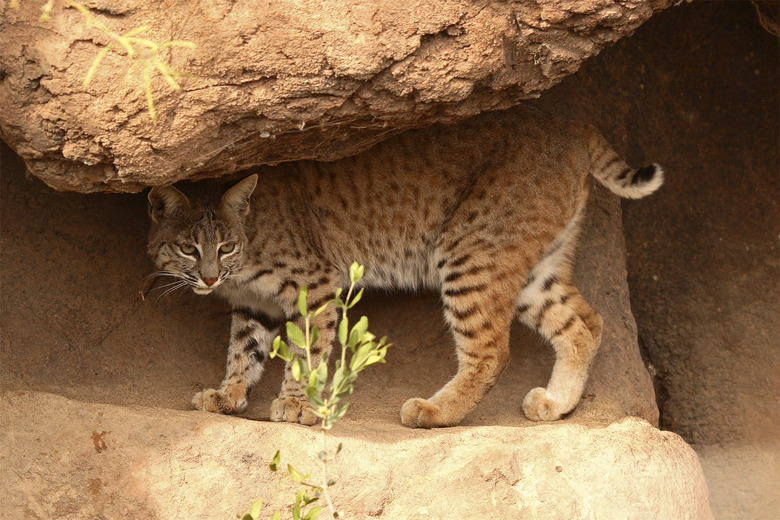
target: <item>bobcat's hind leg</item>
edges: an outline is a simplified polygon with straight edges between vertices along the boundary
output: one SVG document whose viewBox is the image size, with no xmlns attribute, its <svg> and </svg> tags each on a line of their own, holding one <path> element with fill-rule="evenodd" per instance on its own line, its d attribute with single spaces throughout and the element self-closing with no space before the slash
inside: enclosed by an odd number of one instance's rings
<svg viewBox="0 0 780 520">
<path fill-rule="evenodd" d="M 556 354 L 556 359 L 547 388 L 534 388 L 526 396 L 523 402 L 523 411 L 529 419 L 550 421 L 558 419 L 575 408 L 581 398 L 587 379 L 590 366 L 600 344 L 602 331 L 602 318 L 589 306 L 573 284 L 559 281 L 554 275 L 524 289 L 518 301 L 518 313 L 520 320 L 536 330 L 551 342 Z"/>
<path fill-rule="evenodd" d="M 232 316 L 231 337 L 228 349 L 226 375 L 218 389 L 207 389 L 197 393 L 191 401 L 192 408 L 205 410 L 211 412 L 227 414 L 240 413 L 246 410 L 248 393 L 252 386 L 260 380 L 273 339 L 278 333 L 279 326 L 283 320 L 278 310 L 269 306 L 253 308 L 252 307 L 233 307 Z"/>
<path fill-rule="evenodd" d="M 427 428 L 456 425 L 471 411 L 496 382 L 509 360 L 509 331 L 514 312 L 514 297 L 519 291 L 520 282 L 515 274 L 502 270 L 500 260 L 494 256 L 473 252 L 441 263 L 442 291 L 445 318 L 450 326 L 457 349 L 458 369 L 454 378 L 428 399 L 409 399 L 403 406 L 401 412 L 402 423 L 407 426 Z"/>
</svg>

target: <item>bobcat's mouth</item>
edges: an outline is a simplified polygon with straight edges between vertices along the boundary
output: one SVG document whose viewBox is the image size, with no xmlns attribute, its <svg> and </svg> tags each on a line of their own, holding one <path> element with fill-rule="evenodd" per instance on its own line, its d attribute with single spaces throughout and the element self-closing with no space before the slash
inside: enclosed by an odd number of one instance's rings
<svg viewBox="0 0 780 520">
<path fill-rule="evenodd" d="M 208 279 L 208 283 L 206 280 L 198 280 L 197 285 L 193 285 L 192 289 L 195 294 L 202 295 L 206 295 L 212 292 L 223 283 L 224 279 L 221 277 L 215 280 L 213 279 Z"/>
</svg>

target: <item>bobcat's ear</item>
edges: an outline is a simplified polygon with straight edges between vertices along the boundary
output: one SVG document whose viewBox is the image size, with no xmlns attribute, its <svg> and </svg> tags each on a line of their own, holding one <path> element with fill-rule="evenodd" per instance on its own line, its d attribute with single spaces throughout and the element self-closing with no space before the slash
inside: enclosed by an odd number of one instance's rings
<svg viewBox="0 0 780 520">
<path fill-rule="evenodd" d="M 168 187 L 153 187 L 148 194 L 149 208 L 149 216 L 154 223 L 157 223 L 164 218 L 171 215 L 179 209 L 189 205 L 189 201 L 185 195 L 175 187 L 172 186 Z"/>
<path fill-rule="evenodd" d="M 229 206 L 240 216 L 243 217 L 249 213 L 249 207 L 250 197 L 256 187 L 258 180 L 258 174 L 252 174 L 231 187 L 222 197 L 222 204 Z"/>
</svg>

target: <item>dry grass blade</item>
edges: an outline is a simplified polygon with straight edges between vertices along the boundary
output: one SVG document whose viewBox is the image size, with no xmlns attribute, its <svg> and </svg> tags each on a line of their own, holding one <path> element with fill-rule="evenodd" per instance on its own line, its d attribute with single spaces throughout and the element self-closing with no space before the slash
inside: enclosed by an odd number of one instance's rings
<svg viewBox="0 0 780 520">
<path fill-rule="evenodd" d="M 103 58 L 107 55 L 111 48 L 111 44 L 109 43 L 100 51 L 93 61 L 84 79 L 83 84 L 84 88 L 88 86 L 95 74 Z"/>
</svg>

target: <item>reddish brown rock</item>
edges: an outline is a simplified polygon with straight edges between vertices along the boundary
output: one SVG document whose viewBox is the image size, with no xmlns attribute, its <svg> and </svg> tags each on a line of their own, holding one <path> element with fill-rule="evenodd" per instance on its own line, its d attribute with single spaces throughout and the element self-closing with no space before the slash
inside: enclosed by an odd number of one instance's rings
<svg viewBox="0 0 780 520">
<path fill-rule="evenodd" d="M 673 0 L 560 0 L 544 2 L 481 2 L 436 0 L 412 3 L 353 0 L 326 2 L 266 2 L 148 3 L 102 0 L 90 3 L 97 20 L 119 34 L 148 24 L 153 28 L 141 35 L 159 43 L 173 39 L 194 42 L 196 49 L 177 48 L 159 54 L 165 62 L 192 75 L 181 80 L 183 92 L 175 95 L 160 76 L 152 81 L 159 121 L 151 121 L 138 73 L 123 81 L 129 61 L 120 53 L 108 53 L 89 87 L 81 85 L 98 50 L 111 39 L 96 27 L 86 28 L 79 12 L 56 5 L 48 22 L 39 22 L 40 4 L 22 1 L 17 11 L 5 5 L 0 11 L 0 136 L 24 159 L 31 173 L 56 189 L 83 192 L 106 191 L 131 192 L 184 179 L 222 176 L 258 165 L 304 158 L 328 160 L 355 153 L 401 130 L 442 121 L 455 121 L 482 111 L 513 106 L 519 99 L 533 97 L 578 69 L 581 62 L 633 30 Z"/>
</svg>

